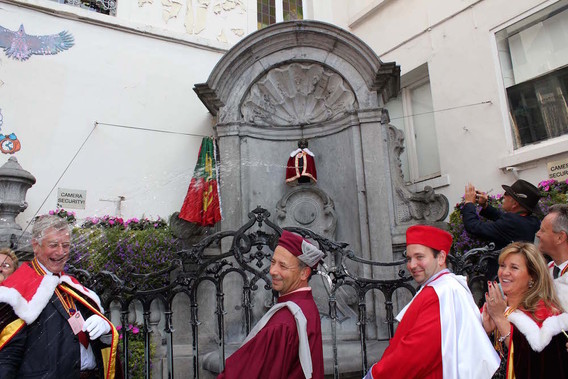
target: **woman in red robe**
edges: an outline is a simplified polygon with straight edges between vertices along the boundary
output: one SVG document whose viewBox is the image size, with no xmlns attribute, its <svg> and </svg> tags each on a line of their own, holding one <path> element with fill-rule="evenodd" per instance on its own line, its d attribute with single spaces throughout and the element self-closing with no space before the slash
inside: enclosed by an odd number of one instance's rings
<svg viewBox="0 0 568 379">
<path fill-rule="evenodd" d="M 505 247 L 499 257 L 499 266 L 498 275 L 500 283 L 489 282 L 486 303 L 483 308 L 483 324 L 486 331 L 494 334 L 497 349 L 506 357 L 506 378 L 523 379 L 552 378 L 568 378 L 568 352 L 566 348 L 566 338 L 562 331 L 568 330 L 568 315 L 561 306 L 543 256 L 532 243 L 516 242 Z"/>
</svg>

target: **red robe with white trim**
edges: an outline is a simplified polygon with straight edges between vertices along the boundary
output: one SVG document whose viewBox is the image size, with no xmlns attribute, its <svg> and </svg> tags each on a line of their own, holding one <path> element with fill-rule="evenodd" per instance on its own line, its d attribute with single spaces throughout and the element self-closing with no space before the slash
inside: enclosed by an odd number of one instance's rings
<svg viewBox="0 0 568 379">
<path fill-rule="evenodd" d="M 306 182 L 317 183 L 317 172 L 315 164 L 314 154 L 309 149 L 305 148 L 303 149 L 297 149 L 291 153 L 287 163 L 286 172 L 286 183 L 289 185 L 294 186 L 301 182 Z"/>
<path fill-rule="evenodd" d="M 64 274 L 57 276 L 39 274 L 30 263 L 25 263 L 0 285 L 0 378 L 29 378 L 33 377 L 52 378 L 67 377 L 76 372 L 78 378 L 80 355 L 79 341 L 72 331 L 67 320 L 69 316 L 54 292 L 56 288 L 72 297 L 76 305 L 85 316 L 95 314 L 106 320 L 111 328 L 111 344 L 107 345 L 98 340 L 91 342 L 95 354 L 99 354 L 101 368 L 105 379 L 110 379 L 122 377 L 117 355 L 118 333 L 110 321 L 104 317 L 98 296 L 82 285 L 74 278 Z"/>
<path fill-rule="evenodd" d="M 568 353 L 566 349 L 567 340 L 561 329 L 568 331 L 568 313 L 551 312 L 541 300 L 535 313 L 538 320 L 528 313 L 520 310 L 515 311 L 507 317 L 512 326 L 512 331 L 509 346 L 509 353 L 507 365 L 507 378 L 523 379 L 568 378 Z"/>
<path fill-rule="evenodd" d="M 432 287 L 426 287 L 416 297 L 406 312 L 380 361 L 372 367 L 372 378 L 377 379 L 385 378 L 394 379 L 398 378 L 405 379 L 417 378 L 430 379 L 443 379 L 443 373 L 441 347 L 440 303 L 435 291 Z"/>
<path fill-rule="evenodd" d="M 258 334 L 226 359 L 225 369 L 216 379 L 301 379 L 305 378 L 299 359 L 299 338 L 295 318 L 286 307 L 276 312 L 264 327 L 260 330 Z M 307 331 L 311 354 L 313 371 L 312 379 L 323 379 L 324 375 L 322 342 L 320 316 L 312 295 L 312 291 L 298 291 L 279 297 L 278 302 L 292 301 L 300 307 L 307 320 Z"/>
<path fill-rule="evenodd" d="M 479 310 L 475 304 L 464 277 L 452 274 L 446 269 L 432 276 L 411 302 L 396 318 L 402 318 L 394 336 L 380 361 L 371 368 L 365 379 L 399 378 L 404 379 L 419 378 L 474 379 L 490 379 L 499 366 L 499 359 L 482 326 Z"/>
</svg>

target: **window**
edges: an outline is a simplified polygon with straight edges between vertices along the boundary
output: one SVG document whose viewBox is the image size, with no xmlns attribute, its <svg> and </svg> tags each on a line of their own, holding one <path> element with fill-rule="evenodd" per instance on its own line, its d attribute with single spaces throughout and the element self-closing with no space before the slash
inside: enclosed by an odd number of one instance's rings
<svg viewBox="0 0 568 379">
<path fill-rule="evenodd" d="M 50 0 L 62 4 L 66 4 L 84 9 L 90 10 L 95 12 L 109 15 L 116 16 L 116 12 L 117 0 Z"/>
<path fill-rule="evenodd" d="M 501 69 L 506 90 L 515 149 L 544 140 L 568 134 L 568 0 L 563 0 L 532 15 L 496 33 Z"/>
<path fill-rule="evenodd" d="M 402 169 L 405 181 L 409 183 L 414 183 L 437 177 L 441 174 L 432 98 L 427 65 L 423 65 L 418 68 L 404 75 L 401 79 L 401 91 L 396 99 L 392 99 L 384 106 L 389 112 L 391 124 L 403 131 L 405 136 L 405 148 L 401 156 Z"/>
<path fill-rule="evenodd" d="M 258 29 L 271 25 L 277 22 L 297 20 L 302 20 L 304 13 L 302 0 L 257 0 L 257 17 Z"/>
</svg>

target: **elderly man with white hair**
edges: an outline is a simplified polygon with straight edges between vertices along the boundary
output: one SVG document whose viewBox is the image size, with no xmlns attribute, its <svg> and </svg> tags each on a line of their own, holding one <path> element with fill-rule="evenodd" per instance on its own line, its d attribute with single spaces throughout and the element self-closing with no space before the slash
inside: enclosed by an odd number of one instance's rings
<svg viewBox="0 0 568 379">
<path fill-rule="evenodd" d="M 33 260 L 25 263 L 0 285 L 0 379 L 18 379 L 35 378 L 50 379 L 69 378 L 92 379 L 113 379 L 122 376 L 117 364 L 118 333 L 110 321 L 103 315 L 103 311 L 99 298 L 96 294 L 79 283 L 77 279 L 66 274 L 63 269 L 69 257 L 70 243 L 70 229 L 67 221 L 57 216 L 41 216 L 35 221 L 32 232 Z M 100 339 L 102 335 L 107 335 L 104 342 Z"/>
</svg>

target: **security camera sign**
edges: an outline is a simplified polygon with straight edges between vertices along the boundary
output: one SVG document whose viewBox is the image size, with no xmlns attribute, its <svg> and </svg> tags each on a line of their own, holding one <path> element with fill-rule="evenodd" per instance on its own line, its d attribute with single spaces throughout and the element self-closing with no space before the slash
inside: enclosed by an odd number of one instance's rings
<svg viewBox="0 0 568 379">
<path fill-rule="evenodd" d="M 564 180 L 568 179 L 568 158 L 557 161 L 547 163 L 548 173 L 549 179 L 554 179 L 558 181 Z"/>
<path fill-rule="evenodd" d="M 86 190 L 79 190 L 58 188 L 57 203 L 57 208 L 72 209 L 85 209 L 86 199 Z"/>
</svg>

